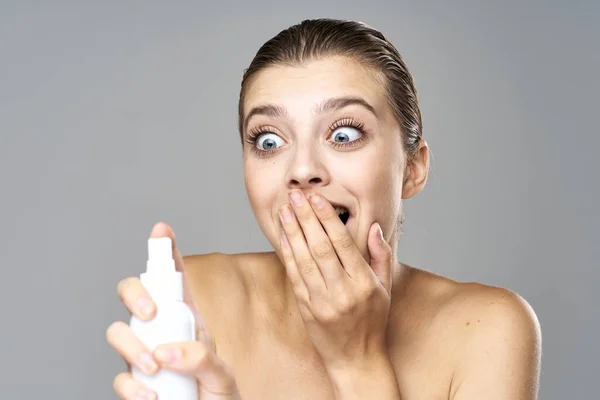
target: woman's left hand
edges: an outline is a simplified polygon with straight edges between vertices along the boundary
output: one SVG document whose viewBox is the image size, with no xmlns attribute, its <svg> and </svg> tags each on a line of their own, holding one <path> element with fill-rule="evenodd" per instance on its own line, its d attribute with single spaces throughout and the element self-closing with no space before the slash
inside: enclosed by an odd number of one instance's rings
<svg viewBox="0 0 600 400">
<path fill-rule="evenodd" d="M 331 204 L 322 195 L 312 194 L 308 200 L 302 191 L 294 190 L 290 195 L 292 207 L 286 204 L 280 210 L 280 217 L 284 231 L 281 236 L 282 257 L 298 303 L 299 309 L 311 341 L 321 356 L 328 371 L 358 364 L 368 366 L 370 361 L 387 355 L 385 340 L 391 293 L 392 249 L 383 238 L 380 226 L 375 222 L 368 233 L 368 247 L 371 258 L 370 265 L 364 258 L 346 227 L 340 219 Z"/>
</svg>

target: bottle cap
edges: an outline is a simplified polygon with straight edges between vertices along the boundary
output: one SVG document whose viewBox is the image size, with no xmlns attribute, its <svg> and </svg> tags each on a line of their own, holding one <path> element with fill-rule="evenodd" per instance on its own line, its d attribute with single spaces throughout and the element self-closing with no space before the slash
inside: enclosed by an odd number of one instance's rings
<svg viewBox="0 0 600 400">
<path fill-rule="evenodd" d="M 172 243 L 171 239 L 166 237 L 148 239 L 148 253 L 147 268 L 146 272 L 141 274 L 140 279 L 142 283 L 152 298 L 155 302 L 168 301 L 183 301 L 183 285 L 181 272 L 176 271 L 175 263 L 173 258 Z"/>
</svg>

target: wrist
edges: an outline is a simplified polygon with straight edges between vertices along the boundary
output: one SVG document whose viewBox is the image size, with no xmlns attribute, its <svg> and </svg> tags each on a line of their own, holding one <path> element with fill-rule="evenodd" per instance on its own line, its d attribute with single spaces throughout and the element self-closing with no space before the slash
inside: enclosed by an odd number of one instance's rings
<svg viewBox="0 0 600 400">
<path fill-rule="evenodd" d="M 376 398 L 383 400 L 397 400 L 401 399 L 396 376 L 393 366 L 387 353 L 378 353 L 367 358 L 338 364 L 334 366 L 330 366 L 327 370 L 336 398 L 341 400 L 354 399 Z"/>
</svg>

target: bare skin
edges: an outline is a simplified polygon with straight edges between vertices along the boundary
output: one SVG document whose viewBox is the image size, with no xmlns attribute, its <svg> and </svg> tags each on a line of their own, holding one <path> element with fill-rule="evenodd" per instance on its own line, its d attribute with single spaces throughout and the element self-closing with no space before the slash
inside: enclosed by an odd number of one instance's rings
<svg viewBox="0 0 600 400">
<path fill-rule="evenodd" d="M 260 227 L 275 252 L 226 255 L 221 253 L 180 257 L 173 232 L 165 223 L 154 226 L 151 236 L 171 236 L 178 268 L 185 273 L 187 301 L 195 310 L 201 335 L 199 342 L 162 346 L 179 349 L 179 359 L 170 365 L 161 360 L 159 349 L 151 355 L 156 368 L 167 368 L 196 376 L 202 389 L 200 400 L 258 399 L 409 399 L 500 400 L 537 398 L 541 345 L 540 325 L 526 301 L 508 290 L 472 283 L 460 283 L 398 262 L 397 246 L 401 200 L 414 197 L 425 186 L 429 164 L 427 144 L 421 139 L 417 153 L 410 158 L 403 152 L 399 127 L 392 114 L 377 75 L 348 59 L 330 58 L 295 67 L 273 67 L 260 72 L 249 87 L 245 103 L 244 169 L 247 194 Z M 108 341 L 126 361 L 139 365 L 144 349 L 123 323 L 115 323 L 107 330 Z M 152 318 L 153 312 L 141 316 L 137 300 L 148 296 L 137 278 L 127 278 L 119 284 L 119 294 L 130 311 L 142 318 Z M 115 392 L 122 398 L 134 398 L 143 389 L 124 372 L 115 379 Z M 342 205 L 350 210 L 350 219 L 343 225 L 330 203 Z M 304 205 L 294 205 L 288 196 L 294 192 L 304 195 Z M 308 200 L 319 193 L 327 206 L 319 208 Z M 295 216 L 292 223 L 281 217 L 280 212 L 287 207 Z M 354 101 L 330 102 L 330 99 L 362 99 L 367 106 Z M 342 133 L 342 145 L 331 142 Z M 380 225 L 384 241 L 378 240 Z"/>
<path fill-rule="evenodd" d="M 478 398 L 531 399 L 536 386 L 537 372 L 536 330 L 530 325 L 532 316 L 524 302 L 508 290 L 470 283 L 459 283 L 403 264 L 394 278 L 392 304 L 387 331 L 388 349 L 404 399 L 474 399 Z M 216 254 L 187 257 L 185 261 L 201 313 L 216 344 L 216 352 L 232 369 L 243 399 L 278 399 L 284 396 L 290 399 L 334 399 L 333 392 L 324 367 L 307 336 L 281 262 L 273 252 L 235 255 Z M 504 347 L 502 341 L 514 339 L 510 335 L 522 335 L 523 342 L 517 343 L 517 348 Z M 478 351 L 490 354 L 479 360 Z M 506 328 L 507 319 L 516 326 Z M 465 378 L 481 369 L 472 379 Z"/>
</svg>

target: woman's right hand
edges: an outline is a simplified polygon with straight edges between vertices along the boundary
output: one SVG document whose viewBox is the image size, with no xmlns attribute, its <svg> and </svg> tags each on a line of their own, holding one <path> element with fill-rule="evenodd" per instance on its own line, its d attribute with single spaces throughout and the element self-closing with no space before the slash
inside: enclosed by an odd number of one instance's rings
<svg viewBox="0 0 600 400">
<path fill-rule="evenodd" d="M 108 342 L 126 362 L 129 371 L 117 375 L 113 383 L 115 393 L 122 399 L 157 399 L 156 394 L 132 377 L 131 370 L 132 365 L 147 374 L 152 375 L 162 368 L 195 377 L 199 384 L 199 400 L 239 400 L 239 395 L 234 378 L 225 364 L 217 358 L 209 339 L 208 334 L 187 287 L 184 274 L 184 299 L 194 314 L 197 326 L 197 340 L 192 342 L 170 343 L 159 346 L 152 352 L 138 339 L 128 324 L 118 320 L 109 326 L 106 333 Z M 130 313 L 143 320 L 151 320 L 155 316 L 156 306 L 140 281 L 138 277 L 128 277 L 119 282 L 117 288 L 118 294 Z M 159 223 L 154 226 L 151 237 L 160 237 L 169 236 L 173 244 L 173 255 L 178 270 L 183 272 L 183 259 L 176 247 L 174 233 L 167 224 Z"/>
</svg>

